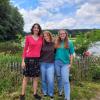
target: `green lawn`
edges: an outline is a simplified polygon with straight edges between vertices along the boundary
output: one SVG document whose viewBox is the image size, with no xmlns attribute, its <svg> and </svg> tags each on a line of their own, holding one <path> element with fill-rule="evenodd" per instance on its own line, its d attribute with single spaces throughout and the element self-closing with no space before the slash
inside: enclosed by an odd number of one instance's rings
<svg viewBox="0 0 100 100">
<path fill-rule="evenodd" d="M 90 82 L 85 82 L 73 83 L 72 81 L 71 86 L 71 100 L 91 100 L 91 98 L 95 97 L 97 92 L 100 92 L 100 83 Z M 20 85 L 16 87 L 14 91 L 6 92 L 2 93 L 0 96 L 0 100 L 19 100 L 19 96 L 21 91 L 21 85 Z M 33 97 L 32 92 L 33 94 L 32 90 L 32 86 L 31 88 L 32 84 L 30 81 L 27 87 L 26 94 L 26 100 L 34 100 Z M 59 98 L 57 93 L 57 89 L 55 89 L 55 93 L 54 100 L 64 100 L 64 96 L 61 98 Z M 42 99 L 44 100 L 50 100 L 50 98 L 48 97 L 44 98 Z M 41 95 L 42 97 L 40 85 L 39 87 L 39 91 L 38 91 Z"/>
</svg>

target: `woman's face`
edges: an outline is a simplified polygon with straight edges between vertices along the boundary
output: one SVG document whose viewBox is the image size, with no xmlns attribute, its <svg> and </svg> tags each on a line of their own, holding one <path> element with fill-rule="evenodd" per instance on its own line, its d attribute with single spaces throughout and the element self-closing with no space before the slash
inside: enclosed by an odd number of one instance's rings
<svg viewBox="0 0 100 100">
<path fill-rule="evenodd" d="M 66 32 L 63 30 L 62 29 L 59 33 L 59 38 L 60 36 L 61 40 L 64 40 L 66 37 Z"/>
<path fill-rule="evenodd" d="M 50 37 L 48 33 L 44 33 L 44 39 L 46 42 L 50 42 Z"/>
<path fill-rule="evenodd" d="M 38 25 L 36 25 L 32 28 L 34 29 L 32 30 L 35 35 L 38 35 L 39 31 L 39 29 Z"/>
</svg>

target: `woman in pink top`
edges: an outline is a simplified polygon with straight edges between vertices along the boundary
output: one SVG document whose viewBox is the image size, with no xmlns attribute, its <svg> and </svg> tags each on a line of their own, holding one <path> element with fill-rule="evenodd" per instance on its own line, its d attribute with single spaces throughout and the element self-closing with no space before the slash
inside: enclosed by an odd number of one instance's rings
<svg viewBox="0 0 100 100">
<path fill-rule="evenodd" d="M 22 92 L 20 96 L 20 100 L 25 100 L 25 91 L 27 83 L 29 77 L 33 77 L 33 89 L 34 93 L 33 95 L 35 99 L 41 100 L 41 98 L 37 93 L 38 82 L 38 78 L 40 74 L 40 70 L 39 61 L 40 53 L 42 45 L 42 37 L 40 36 L 41 32 L 41 28 L 39 24 L 37 23 L 35 23 L 32 27 L 31 31 L 31 35 L 26 36 L 24 50 L 23 49 L 22 64 L 23 74 L 24 76 L 22 84 Z"/>
</svg>

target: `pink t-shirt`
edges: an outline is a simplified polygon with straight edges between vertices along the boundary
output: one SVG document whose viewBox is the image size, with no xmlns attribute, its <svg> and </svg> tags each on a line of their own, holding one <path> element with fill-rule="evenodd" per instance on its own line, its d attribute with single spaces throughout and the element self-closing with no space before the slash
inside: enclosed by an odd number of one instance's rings
<svg viewBox="0 0 100 100">
<path fill-rule="evenodd" d="M 26 36 L 25 40 L 25 44 L 22 57 L 24 58 L 27 57 L 40 57 L 40 53 L 42 45 L 42 37 L 41 36 L 37 39 L 39 40 L 35 40 L 32 36 L 33 35 L 29 35 L 27 36 Z"/>
</svg>

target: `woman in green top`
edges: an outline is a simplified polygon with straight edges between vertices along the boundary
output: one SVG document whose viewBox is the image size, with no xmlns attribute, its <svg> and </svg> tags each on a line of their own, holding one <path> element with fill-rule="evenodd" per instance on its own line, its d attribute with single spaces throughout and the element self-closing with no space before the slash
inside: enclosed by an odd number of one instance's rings
<svg viewBox="0 0 100 100">
<path fill-rule="evenodd" d="M 69 75 L 69 71 L 72 64 L 74 49 L 74 47 L 72 41 L 68 40 L 68 34 L 65 30 L 61 30 L 57 33 L 59 33 L 58 39 L 56 40 L 55 45 L 56 50 L 55 59 L 55 70 L 58 83 L 58 86 L 59 96 L 62 96 L 62 88 L 64 87 L 65 100 L 70 100 L 70 90 Z"/>
</svg>

